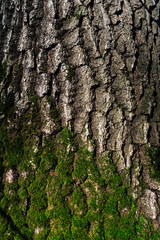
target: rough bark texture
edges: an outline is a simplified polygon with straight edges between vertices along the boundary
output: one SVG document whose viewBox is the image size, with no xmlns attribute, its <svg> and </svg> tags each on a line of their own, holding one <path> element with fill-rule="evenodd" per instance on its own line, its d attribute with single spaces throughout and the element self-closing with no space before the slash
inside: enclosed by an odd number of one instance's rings
<svg viewBox="0 0 160 240">
<path fill-rule="evenodd" d="M 145 145 L 159 147 L 160 127 L 160 80 L 159 76 L 160 42 L 160 2 L 155 0 L 56 0 L 0 0 L 0 57 L 1 61 L 0 90 L 1 95 L 0 114 L 1 125 L 9 132 L 9 139 L 13 140 L 11 144 L 7 138 L 8 146 L 3 140 L 5 134 L 1 134 L 1 162 L 1 194 L 3 202 L 6 189 L 12 189 L 11 184 L 16 181 L 20 190 L 22 180 L 27 178 L 30 165 L 21 167 L 28 157 L 31 166 L 33 181 L 25 185 L 27 197 L 25 210 L 22 209 L 25 217 L 29 215 L 32 210 L 32 200 L 34 193 L 30 188 L 38 173 L 44 156 L 34 165 L 30 149 L 34 150 L 32 154 L 40 153 L 40 148 L 51 153 L 53 148 L 44 141 L 50 140 L 58 145 L 59 133 L 64 126 L 74 133 L 74 139 L 81 135 L 81 140 L 75 140 L 81 149 L 80 144 L 94 154 L 94 164 L 99 170 L 101 176 L 105 175 L 105 165 L 102 159 L 109 152 L 123 183 L 127 185 L 128 191 L 138 203 L 138 211 L 149 217 L 157 230 L 160 224 L 160 184 L 157 180 L 150 177 L 150 170 L 145 152 Z M 77 159 L 80 154 L 74 144 L 68 143 L 73 149 L 66 147 L 65 160 L 68 150 L 72 152 L 71 161 L 67 166 L 71 169 L 72 181 L 71 186 L 72 190 L 65 193 L 62 199 L 69 209 L 74 209 L 71 215 L 76 211 L 71 202 L 73 189 L 81 189 L 85 207 L 77 215 L 81 216 L 86 213 L 90 207 L 90 193 L 84 185 L 89 181 L 100 196 L 106 187 L 106 182 L 104 187 L 99 189 L 89 178 L 90 172 L 84 173 L 84 177 L 74 178 L 74 171 Z M 54 187 L 61 177 L 54 178 L 57 172 L 58 160 L 56 161 L 44 170 L 41 180 L 50 174 L 50 179 L 39 192 L 46 192 L 46 186 L 51 185 L 50 190 L 47 190 L 48 204 L 44 209 L 50 209 L 54 207 L 48 203 L 56 191 Z M 14 231 L 23 239 L 24 233 L 20 233 L 21 225 L 16 225 L 15 219 L 9 211 L 10 203 L 4 207 L 1 200 L 2 216 L 12 222 Z M 111 238 L 103 238 L 93 234 L 96 225 L 95 220 L 90 220 L 90 224 L 82 235 L 82 239 L 126 239 L 116 237 Z M 59 226 L 57 222 L 51 220 L 53 216 L 49 218 L 52 235 L 49 239 L 73 239 L 64 234 L 61 238 L 57 237 L 54 226 Z M 32 238 L 37 238 L 44 228 L 36 225 L 31 226 Z M 15 141 L 23 145 L 23 153 L 18 152 Z M 40 239 L 47 239 L 50 230 Z M 6 75 L 4 63 L 8 62 Z M 14 157 L 8 152 L 13 150 Z M 14 234 L 10 239 L 17 239 Z M 63 184 L 59 187 L 63 192 Z M 61 158 L 58 152 L 56 158 Z M 4 239 L 9 239 L 5 235 Z"/>
</svg>

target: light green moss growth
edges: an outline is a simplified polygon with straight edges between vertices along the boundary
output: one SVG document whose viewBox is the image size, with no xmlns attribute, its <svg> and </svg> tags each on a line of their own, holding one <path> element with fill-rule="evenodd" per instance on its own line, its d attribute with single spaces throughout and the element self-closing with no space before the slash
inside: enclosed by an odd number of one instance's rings
<svg viewBox="0 0 160 240">
<path fill-rule="evenodd" d="M 39 130 L 41 126 L 41 121 L 36 127 L 36 122 L 40 117 L 32 118 L 37 111 L 35 106 L 38 104 L 38 98 L 29 109 L 20 125 L 20 130 L 16 136 L 13 130 L 6 132 L 5 125 L 1 124 L 0 136 L 0 140 L 2 144 L 0 156 L 3 162 L 1 169 L 3 177 L 9 169 L 13 169 L 17 174 L 13 183 L 6 183 L 2 186 L 0 204 L 0 233 L 3 239 L 8 240 L 9 233 L 12 239 L 45 239 L 51 240 L 55 239 L 70 240 L 93 240 L 104 239 L 117 240 L 121 239 L 125 240 L 159 239 L 160 235 L 154 231 L 150 220 L 146 219 L 142 216 L 136 216 L 136 202 L 128 192 L 128 190 L 117 171 L 116 167 L 112 160 L 110 152 L 104 158 L 96 159 L 93 153 L 88 150 L 81 141 L 77 141 L 75 135 L 65 128 L 60 131 L 55 138 L 43 139 L 43 144 L 37 141 L 37 151 L 33 148 L 35 136 L 39 136 Z M 32 127 L 27 128 L 27 123 L 31 116 L 34 132 Z M 155 158 L 158 159 L 158 154 Z"/>
</svg>

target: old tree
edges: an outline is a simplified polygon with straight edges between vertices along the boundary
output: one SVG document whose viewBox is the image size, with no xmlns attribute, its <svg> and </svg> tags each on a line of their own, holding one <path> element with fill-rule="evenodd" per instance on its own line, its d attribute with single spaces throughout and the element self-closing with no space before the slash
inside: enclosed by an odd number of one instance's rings
<svg viewBox="0 0 160 240">
<path fill-rule="evenodd" d="M 160 51 L 160 2 L 155 0 L 0 0 L 0 239 L 7 240 L 32 239 L 53 240 L 118 239 L 122 240 L 135 239 L 160 239 L 159 231 L 160 223 L 160 152 L 159 148 L 160 128 L 160 71 L 159 67 Z"/>
</svg>

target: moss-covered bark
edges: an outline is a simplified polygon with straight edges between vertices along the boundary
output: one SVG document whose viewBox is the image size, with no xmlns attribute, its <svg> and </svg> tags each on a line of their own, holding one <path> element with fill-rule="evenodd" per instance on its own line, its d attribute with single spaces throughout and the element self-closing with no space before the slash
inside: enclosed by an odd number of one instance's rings
<svg viewBox="0 0 160 240">
<path fill-rule="evenodd" d="M 160 236 L 154 230 L 149 219 L 144 218 L 142 213 L 136 214 L 137 208 L 137 203 L 129 193 L 127 188 L 124 184 L 109 153 L 100 159 L 96 159 L 95 154 L 87 149 L 86 145 L 76 135 L 64 128 L 57 134 L 55 138 L 46 138 L 41 142 L 35 143 L 34 136 L 38 136 L 38 132 L 40 123 L 35 127 L 34 122 L 27 128 L 23 119 L 23 128 L 18 130 L 12 129 L 7 129 L 7 123 L 1 125 L 0 137 L 1 145 L 1 187 L 0 210 L 0 235 L 2 240 L 15 239 L 64 239 L 68 240 L 85 239 L 97 240 L 104 239 L 153 239 L 157 240 Z M 33 105 L 38 109 L 37 99 Z M 106 168 L 96 162 L 103 163 Z"/>
</svg>

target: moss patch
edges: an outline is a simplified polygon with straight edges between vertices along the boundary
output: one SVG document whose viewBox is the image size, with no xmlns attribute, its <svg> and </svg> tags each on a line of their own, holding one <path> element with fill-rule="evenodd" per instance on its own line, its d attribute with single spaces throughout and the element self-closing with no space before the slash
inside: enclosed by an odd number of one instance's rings
<svg viewBox="0 0 160 240">
<path fill-rule="evenodd" d="M 156 180 L 160 182 L 160 148 L 154 147 L 148 147 L 150 148 L 146 148 L 146 154 L 149 158 L 150 175 L 151 177 L 156 179 Z"/>
<path fill-rule="evenodd" d="M 44 139 L 40 141 L 41 137 L 40 131 L 41 123 L 39 116 L 37 116 L 39 107 L 38 98 L 33 98 L 30 107 L 23 116 L 20 122 L 19 129 L 7 130 L 5 123 L 1 125 L 0 133 L 1 151 L 0 156 L 2 161 L 1 170 L 4 181 L 1 180 L 0 213 L 0 236 L 4 239 L 60 239 L 85 240 L 111 239 L 115 240 L 121 239 L 125 240 L 132 239 L 159 239 L 160 237 L 154 230 L 150 220 L 136 214 L 136 202 L 128 192 L 127 187 L 123 185 L 121 177 L 118 173 L 116 167 L 113 162 L 110 153 L 100 159 L 96 159 L 93 153 L 89 151 L 81 141 L 77 141 L 75 135 L 71 132 L 64 128 L 53 138 Z M 11 169 L 15 173 L 14 177 L 14 181 L 10 183 L 6 181 L 6 173 Z M 153 150 L 148 154 L 154 156 L 152 164 L 156 164 L 159 152 Z M 30 119 L 32 125 L 27 125 Z M 160 165 L 155 165 L 158 170 Z"/>
</svg>

